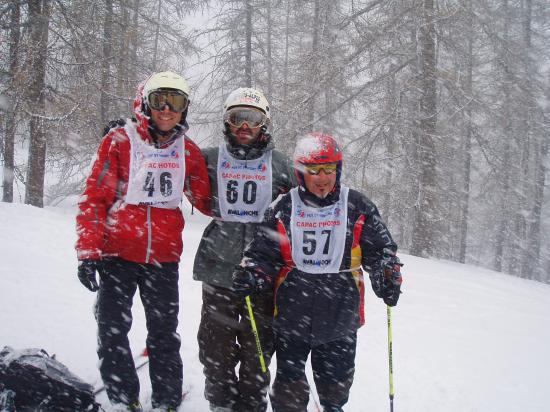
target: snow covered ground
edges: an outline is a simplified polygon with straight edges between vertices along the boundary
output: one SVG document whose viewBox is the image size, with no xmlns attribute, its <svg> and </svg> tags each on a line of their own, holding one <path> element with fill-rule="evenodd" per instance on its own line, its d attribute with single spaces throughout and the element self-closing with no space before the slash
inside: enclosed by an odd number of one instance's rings
<svg viewBox="0 0 550 412">
<path fill-rule="evenodd" d="M 541 412 L 550 410 L 547 393 L 550 383 L 550 286 L 497 273 L 476 267 L 441 261 L 433 261 L 402 255 L 404 263 L 404 294 L 393 312 L 395 412 L 436 412 Z M 95 295 L 83 288 L 76 278 L 74 207 L 48 208 L 44 210 L 24 205 L 0 203 L 0 346 L 8 345 L 18 349 L 38 346 L 53 354 L 83 379 L 99 386 L 95 346 L 96 328 L 92 312 Z M 366 300 L 367 325 L 360 330 L 355 381 L 346 410 L 352 412 L 377 412 L 389 410 L 388 391 L 386 309 L 368 288 Z M 208 218 L 187 213 L 187 224 L 184 234 L 185 249 L 180 269 L 181 304 L 179 333 L 182 337 L 182 352 L 185 368 L 185 381 L 191 391 L 179 411 L 201 412 L 209 410 L 203 396 L 203 381 L 196 340 L 201 304 L 200 283 L 192 280 L 191 271 L 194 253 Z M 144 348 L 146 330 L 142 307 L 136 297 L 131 343 L 135 353 Z M 146 371 L 142 371 L 142 399 L 146 404 L 150 390 Z"/>
</svg>

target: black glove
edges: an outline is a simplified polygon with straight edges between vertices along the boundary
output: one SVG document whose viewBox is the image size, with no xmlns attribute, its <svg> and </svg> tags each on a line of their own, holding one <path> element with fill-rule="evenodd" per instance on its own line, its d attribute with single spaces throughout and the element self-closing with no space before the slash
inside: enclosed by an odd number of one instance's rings
<svg viewBox="0 0 550 412">
<path fill-rule="evenodd" d="M 99 261 L 93 260 L 86 259 L 78 261 L 78 277 L 81 283 L 88 289 L 93 292 L 100 290 L 96 279 L 96 272 L 98 268 Z"/>
<path fill-rule="evenodd" d="M 233 292 L 242 297 L 257 293 L 263 293 L 271 290 L 271 283 L 268 278 L 258 273 L 251 270 L 252 269 L 240 266 L 236 266 L 232 276 L 233 282 L 232 288 Z"/>
<path fill-rule="evenodd" d="M 383 299 L 388 306 L 396 306 L 401 292 L 402 277 L 400 270 L 403 265 L 393 251 L 389 250 L 385 250 L 380 260 L 374 265 L 374 270 L 369 274 L 373 290 L 377 296 Z"/>
<path fill-rule="evenodd" d="M 110 131 L 112 129 L 120 127 L 124 127 L 126 122 L 125 119 L 117 119 L 119 120 L 115 120 L 109 121 L 108 125 L 104 128 L 103 132 L 103 136 L 107 135 Z"/>
</svg>

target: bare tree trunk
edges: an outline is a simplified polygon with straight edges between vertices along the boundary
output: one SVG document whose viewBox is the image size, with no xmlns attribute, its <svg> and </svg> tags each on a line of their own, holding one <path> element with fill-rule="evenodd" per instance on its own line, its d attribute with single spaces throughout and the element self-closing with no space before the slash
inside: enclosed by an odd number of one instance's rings
<svg viewBox="0 0 550 412">
<path fill-rule="evenodd" d="M 246 8 L 245 41 L 245 83 L 247 87 L 252 87 L 252 34 L 253 30 L 252 25 L 252 19 L 253 9 L 252 0 L 246 0 L 245 4 Z"/>
<path fill-rule="evenodd" d="M 504 19 L 504 42 L 501 46 L 502 50 L 500 57 L 500 62 L 504 76 L 502 85 L 504 98 L 503 105 L 504 128 L 503 139 L 503 151 L 502 160 L 500 164 L 500 173 L 501 177 L 499 198 L 503 209 L 500 214 L 495 237 L 495 248 L 494 269 L 502 272 L 504 264 L 504 252 L 506 243 L 510 235 L 509 223 L 511 219 L 510 193 L 511 185 L 510 173 L 512 153 L 512 126 L 511 111 L 512 99 L 511 95 L 512 79 L 509 59 L 510 57 L 507 48 L 509 44 L 511 18 L 509 9 L 508 0 L 503 0 L 503 7 L 505 15 Z"/>
<path fill-rule="evenodd" d="M 523 264 L 522 271 L 527 278 L 544 281 L 544 279 L 538 273 L 539 266 L 542 267 L 541 256 L 541 222 L 542 208 L 544 196 L 544 190 L 546 183 L 545 177 L 547 171 L 545 166 L 545 162 L 548 156 L 548 138 L 543 137 L 541 142 L 539 142 L 535 150 L 535 158 L 534 162 L 535 170 L 535 182 L 533 203 L 531 213 L 531 220 L 529 230 L 526 258 Z"/>
<path fill-rule="evenodd" d="M 501 191 L 503 210 L 501 214 L 497 229 L 495 245 L 495 255 L 494 268 L 498 271 L 503 271 L 503 265 L 504 247 L 509 231 L 508 225 L 509 215 L 507 200 L 510 187 L 509 170 L 508 166 L 511 157 L 510 138 L 510 131 L 511 127 L 509 117 L 506 122 L 504 137 L 504 155 L 501 170 L 502 174 Z M 507 96 L 505 105 L 509 105 L 509 96 Z"/>
<path fill-rule="evenodd" d="M 474 42 L 473 33 L 473 18 L 472 1 L 468 0 L 467 5 L 467 26 L 472 30 L 467 33 L 468 50 L 467 59 L 467 69 L 464 87 L 464 93 L 468 101 L 465 110 L 465 134 L 463 138 L 463 153 L 464 157 L 463 170 L 463 183 L 462 192 L 460 198 L 460 228 L 459 251 L 459 262 L 466 263 L 467 240 L 469 217 L 470 186 L 471 176 L 471 166 L 472 126 L 472 104 L 473 98 L 472 94 L 473 70 L 473 46 Z"/>
<path fill-rule="evenodd" d="M 319 26 L 320 18 L 320 0 L 314 0 L 314 17 L 313 22 L 311 58 L 310 65 L 312 72 L 311 71 L 310 82 L 311 84 L 309 90 L 310 95 L 308 97 L 309 101 L 306 113 L 309 123 L 313 122 L 315 118 L 316 92 L 316 83 L 318 79 L 317 72 L 319 68 L 317 63 L 318 59 L 320 44 Z"/>
<path fill-rule="evenodd" d="M 133 86 L 138 79 L 137 78 L 136 68 L 138 64 L 138 53 L 137 55 L 139 36 L 139 24 L 140 0 L 133 0 L 131 9 L 132 15 L 132 22 L 128 33 L 129 41 L 129 45 L 127 65 L 126 69 L 127 73 L 126 94 L 127 92 L 129 97 L 133 95 Z M 132 105 L 132 100 L 130 97 L 125 105 L 125 113 L 131 113 Z"/>
<path fill-rule="evenodd" d="M 389 167 L 384 171 L 385 177 L 385 190 L 383 199 L 383 217 L 387 225 L 390 225 L 390 217 L 393 209 L 392 204 L 393 200 L 392 196 L 393 168 Z M 395 157 L 395 123 L 391 122 L 385 141 L 388 157 L 392 162 Z M 387 82 L 387 97 L 386 110 L 389 114 L 393 109 L 396 87 L 395 75 L 392 75 Z"/>
<path fill-rule="evenodd" d="M 10 36 L 9 61 L 9 75 L 10 93 L 12 101 L 8 108 L 6 115 L 5 134 L 3 148 L 4 161 L 3 172 L 3 193 L 2 202 L 13 202 L 13 193 L 14 171 L 15 164 L 14 160 L 15 150 L 15 138 L 16 122 L 15 118 L 17 111 L 18 101 L 17 92 L 15 91 L 16 85 L 16 74 L 18 70 L 18 60 L 20 36 L 20 3 L 17 1 L 11 1 Z"/>
<path fill-rule="evenodd" d="M 437 109 L 436 80 L 435 76 L 436 70 L 435 41 L 436 34 L 434 20 L 434 0 L 424 0 L 423 7 L 423 19 L 420 31 L 421 71 L 422 75 L 421 86 L 421 96 L 419 104 L 420 126 L 420 132 L 418 148 L 418 164 L 420 169 L 419 184 L 419 202 L 416 208 L 414 227 L 413 228 L 411 254 L 426 257 L 433 255 L 436 238 L 436 224 L 437 218 L 433 215 L 437 213 L 436 194 L 436 168 L 435 139 L 437 116 L 436 107 Z"/>
<path fill-rule="evenodd" d="M 522 268 L 521 272 L 523 277 L 543 281 L 547 280 L 542 275 L 541 244 L 541 228 L 542 210 L 544 198 L 544 190 L 546 182 L 546 164 L 548 153 L 548 144 L 547 129 L 541 130 L 537 129 L 536 135 L 534 136 L 533 163 L 534 172 L 532 201 L 529 219 L 526 247 L 522 264 Z M 527 0 L 524 25 L 525 31 L 525 41 L 527 50 L 531 51 L 531 20 L 532 4 L 531 0 Z M 529 80 L 532 80 L 532 62 L 528 59 L 529 69 Z M 550 82 L 547 91 L 547 98 L 550 97 Z"/>
<path fill-rule="evenodd" d="M 324 65 L 320 64 L 321 60 L 328 59 L 328 61 L 335 61 L 333 54 L 334 51 L 329 48 L 336 39 L 330 28 L 330 21 L 335 14 L 336 7 L 334 1 L 329 1 L 321 7 L 322 15 L 319 20 L 323 29 L 320 37 L 321 41 L 321 45 L 324 49 L 328 47 L 329 52 L 327 55 L 326 50 L 323 50 L 323 57 L 319 56 L 316 60 L 320 70 Z M 330 134 L 335 133 L 334 126 L 335 125 L 334 118 L 333 107 L 334 87 L 330 80 L 323 80 L 324 85 L 323 90 L 325 101 L 324 113 L 328 113 L 323 120 L 324 127 L 323 130 Z M 323 72 L 322 78 L 326 78 L 325 77 Z"/>
<path fill-rule="evenodd" d="M 120 27 L 118 35 L 119 45 L 116 53 L 117 57 L 117 65 L 116 69 L 117 73 L 117 88 L 116 86 L 117 102 L 116 106 L 119 116 L 127 112 L 127 102 L 122 100 L 122 98 L 126 93 L 128 81 L 129 56 L 131 44 L 131 33 L 130 29 L 131 25 L 130 20 L 130 8 L 127 3 L 128 0 L 120 0 L 121 16 L 120 23 L 118 26 Z"/>
<path fill-rule="evenodd" d="M 283 79 L 283 94 L 284 110 L 286 111 L 288 108 L 288 96 L 289 74 L 289 47 L 290 25 L 289 27 L 290 19 L 290 15 L 291 7 L 288 1 L 286 6 L 285 29 L 285 51 L 284 56 Z"/>
<path fill-rule="evenodd" d="M 49 0 L 28 0 L 31 49 L 29 56 L 30 62 L 27 66 L 30 74 L 30 80 L 28 90 L 28 99 L 29 111 L 33 114 L 30 121 L 30 140 L 25 197 L 25 203 L 39 207 L 43 206 L 46 146 L 46 133 L 42 116 L 45 111 L 45 85 L 49 22 Z"/>
<path fill-rule="evenodd" d="M 138 42 L 139 22 L 140 0 L 134 0 L 132 20 L 132 24 L 130 32 L 130 42 L 129 61 L 128 76 L 131 83 L 135 82 L 136 78 L 136 72 L 135 68 L 138 63 L 137 58 Z"/>
<path fill-rule="evenodd" d="M 100 110 L 102 127 L 110 120 L 110 99 L 108 95 L 108 92 L 110 88 L 110 71 L 112 48 L 111 44 L 112 40 L 113 3 L 113 0 L 105 0 L 105 7 L 103 25 L 102 54 L 101 88 L 100 99 Z"/>
<path fill-rule="evenodd" d="M 271 12 L 272 10 L 271 4 L 271 0 L 268 0 L 267 5 L 267 78 L 267 87 L 266 91 L 269 99 L 272 95 L 273 81 L 273 72 L 272 49 L 272 29 L 273 25 Z"/>
<path fill-rule="evenodd" d="M 512 262 L 513 266 L 513 273 L 526 278 L 532 278 L 533 274 L 529 269 L 530 266 L 528 262 L 534 255 L 528 248 L 529 244 L 527 237 L 529 223 L 531 216 L 527 216 L 525 212 L 533 208 L 532 200 L 535 195 L 535 170 L 531 168 L 534 159 L 531 158 L 531 151 L 540 149 L 537 144 L 534 124 L 537 105 L 535 101 L 533 89 L 533 69 L 531 36 L 532 0 L 525 0 L 525 7 L 523 7 L 523 56 L 522 60 L 525 70 L 524 83 L 522 87 L 525 101 L 523 119 L 521 153 L 522 151 L 520 183 L 518 190 L 520 196 L 519 205 L 516 211 L 515 218 L 516 235 L 522 247 L 522 253 L 513 254 Z M 541 153 L 533 153 L 533 156 L 538 157 Z"/>
<path fill-rule="evenodd" d="M 158 3 L 157 15 L 156 24 L 155 38 L 154 43 L 153 59 L 151 67 L 154 73 L 157 69 L 158 46 L 160 34 L 160 23 L 162 4 L 162 0 L 159 0 Z"/>
</svg>

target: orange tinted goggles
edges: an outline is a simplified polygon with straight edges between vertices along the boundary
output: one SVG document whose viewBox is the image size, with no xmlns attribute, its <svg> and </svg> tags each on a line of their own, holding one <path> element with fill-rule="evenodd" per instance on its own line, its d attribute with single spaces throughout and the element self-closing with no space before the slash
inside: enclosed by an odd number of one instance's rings
<svg viewBox="0 0 550 412">
<path fill-rule="evenodd" d="M 318 175 L 322 172 L 321 171 L 328 175 L 336 173 L 337 169 L 337 163 L 328 163 L 326 164 L 318 164 L 304 165 L 304 171 L 310 175 Z"/>
<path fill-rule="evenodd" d="M 257 127 L 262 126 L 266 123 L 267 118 L 265 114 L 258 110 L 251 108 L 236 107 L 229 110 L 225 113 L 224 117 L 224 121 L 237 128 L 242 127 L 245 123 L 249 128 L 253 128 Z"/>
<path fill-rule="evenodd" d="M 157 90 L 150 93 L 148 97 L 148 102 L 151 109 L 155 110 L 160 111 L 164 110 L 165 106 L 168 106 L 169 110 L 173 112 L 180 113 L 186 109 L 188 105 L 188 97 L 183 93 L 176 91 Z"/>
</svg>

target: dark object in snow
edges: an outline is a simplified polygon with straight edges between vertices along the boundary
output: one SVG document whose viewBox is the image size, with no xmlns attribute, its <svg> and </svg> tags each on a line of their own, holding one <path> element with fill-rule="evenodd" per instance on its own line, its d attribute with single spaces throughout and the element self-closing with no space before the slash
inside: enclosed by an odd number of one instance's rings
<svg viewBox="0 0 550 412">
<path fill-rule="evenodd" d="M 0 412 L 16 412 L 15 403 L 15 392 L 11 390 L 7 389 L 0 383 Z"/>
<path fill-rule="evenodd" d="M 401 293 L 401 286 L 402 282 L 401 269 L 403 265 L 393 251 L 389 249 L 384 249 L 381 259 L 375 264 L 370 274 L 370 278 L 373 290 L 378 297 L 382 298 L 387 305 L 391 307 L 396 306 Z"/>
<path fill-rule="evenodd" d="M 83 411 L 98 412 L 99 404 L 95 402 L 95 398 L 93 394 L 93 387 L 71 373 L 67 367 L 43 350 L 34 348 L 17 350 L 6 346 L 0 353 L 0 384 L 7 390 L 15 392 L 14 404 L 18 411 L 29 409 L 42 412 L 50 411 L 61 412 L 79 412 Z"/>
<path fill-rule="evenodd" d="M 98 270 L 99 262 L 94 260 L 84 259 L 79 261 L 78 266 L 78 277 L 80 281 L 86 288 L 92 292 L 95 292 L 99 290 L 99 286 L 97 282 L 96 275 L 96 271 Z"/>
<path fill-rule="evenodd" d="M 108 125 L 104 128 L 103 132 L 103 136 L 107 135 L 111 130 L 120 127 L 124 127 L 126 123 L 125 119 L 117 119 L 119 120 L 115 120 L 109 121 Z"/>
<path fill-rule="evenodd" d="M 265 293 L 272 292 L 273 288 L 270 279 L 261 273 L 255 272 L 249 268 L 246 268 L 236 264 L 232 277 L 233 281 L 232 291 L 241 298 L 256 293 Z"/>
</svg>

